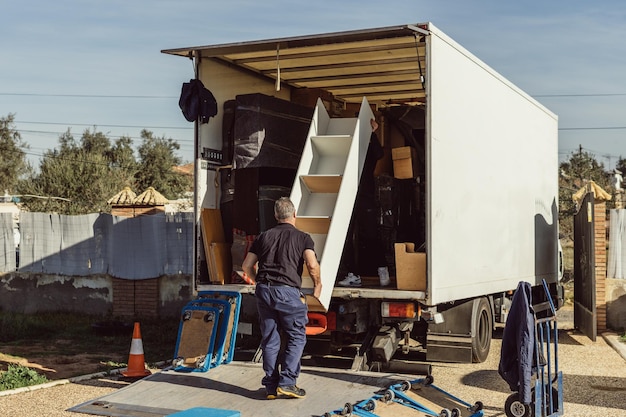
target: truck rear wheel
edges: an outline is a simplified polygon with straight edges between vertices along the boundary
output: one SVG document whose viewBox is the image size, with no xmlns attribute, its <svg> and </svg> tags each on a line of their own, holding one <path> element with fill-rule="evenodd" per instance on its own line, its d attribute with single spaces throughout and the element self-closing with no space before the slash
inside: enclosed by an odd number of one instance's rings
<svg viewBox="0 0 626 417">
<path fill-rule="evenodd" d="M 484 297 L 473 299 L 471 330 L 472 354 L 473 362 L 477 363 L 484 362 L 487 358 L 489 353 L 492 336 L 492 311 L 488 299 Z"/>
</svg>

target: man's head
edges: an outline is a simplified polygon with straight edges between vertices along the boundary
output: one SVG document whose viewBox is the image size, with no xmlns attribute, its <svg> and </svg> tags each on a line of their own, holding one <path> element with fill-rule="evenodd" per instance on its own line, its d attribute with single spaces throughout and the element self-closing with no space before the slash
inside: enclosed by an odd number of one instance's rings
<svg viewBox="0 0 626 417">
<path fill-rule="evenodd" d="M 295 208 L 291 200 L 287 197 L 282 197 L 277 199 L 274 206 L 274 212 L 276 220 L 280 223 L 289 222 L 293 219 L 295 221 Z"/>
</svg>

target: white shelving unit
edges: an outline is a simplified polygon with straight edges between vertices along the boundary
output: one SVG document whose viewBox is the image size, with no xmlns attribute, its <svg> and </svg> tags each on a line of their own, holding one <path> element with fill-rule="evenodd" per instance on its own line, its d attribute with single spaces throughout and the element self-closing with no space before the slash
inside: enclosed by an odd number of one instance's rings
<svg viewBox="0 0 626 417">
<path fill-rule="evenodd" d="M 315 247 L 321 269 L 322 291 L 319 300 L 307 296 L 309 311 L 327 311 L 329 306 L 356 197 L 359 181 L 372 131 L 370 121 L 374 116 L 367 100 L 363 98 L 358 117 L 352 118 L 330 118 L 321 100 L 318 100 L 290 197 L 296 208 L 296 227 L 310 234 L 315 243 Z M 311 293 L 313 284 L 305 268 L 303 278 L 303 289 Z"/>
</svg>

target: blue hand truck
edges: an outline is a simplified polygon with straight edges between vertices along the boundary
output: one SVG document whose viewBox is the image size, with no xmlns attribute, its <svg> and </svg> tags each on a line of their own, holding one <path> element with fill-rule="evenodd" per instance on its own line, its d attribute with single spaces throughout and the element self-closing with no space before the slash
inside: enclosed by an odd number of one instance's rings
<svg viewBox="0 0 626 417">
<path fill-rule="evenodd" d="M 417 411 L 419 415 L 438 417 L 484 417 L 483 406 L 482 402 L 478 401 L 472 405 L 434 385 L 432 375 L 428 375 L 424 378 L 404 381 L 392 385 L 381 394 L 376 394 L 370 398 L 356 403 L 357 404 L 346 403 L 342 409 L 326 413 L 323 417 L 329 417 L 334 415 L 368 417 L 379 417 L 375 412 L 377 403 L 382 402 L 386 404 L 394 403 Z M 449 408 L 442 407 L 436 410 L 433 407 L 434 403 L 426 398 L 434 394 L 445 404 L 453 407 Z M 464 415 L 462 409 L 469 413 Z"/>
</svg>

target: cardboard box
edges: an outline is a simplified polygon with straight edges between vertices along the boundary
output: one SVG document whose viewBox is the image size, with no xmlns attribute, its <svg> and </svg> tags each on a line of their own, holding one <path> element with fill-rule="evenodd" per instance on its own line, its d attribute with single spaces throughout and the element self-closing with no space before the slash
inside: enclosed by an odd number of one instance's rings
<svg viewBox="0 0 626 417">
<path fill-rule="evenodd" d="M 415 245 L 412 243 L 395 243 L 396 278 L 397 288 L 403 290 L 426 291 L 426 253 L 420 252 L 415 252 Z"/>
<path fill-rule="evenodd" d="M 398 179 L 405 179 L 416 178 L 417 174 L 416 156 L 416 150 L 412 147 L 406 146 L 404 147 L 392 148 L 392 153 L 394 177 Z"/>
</svg>

